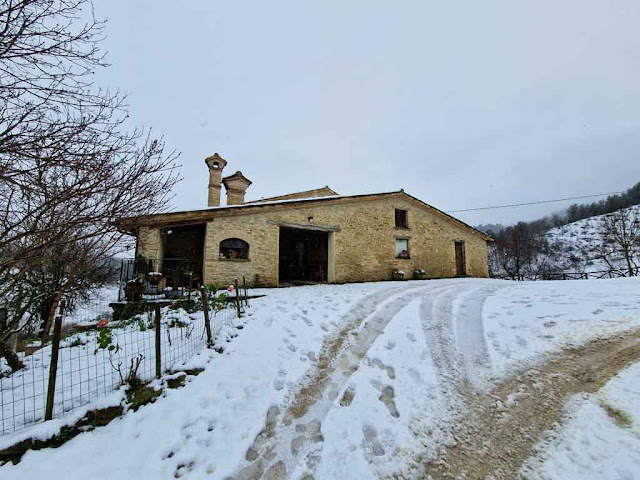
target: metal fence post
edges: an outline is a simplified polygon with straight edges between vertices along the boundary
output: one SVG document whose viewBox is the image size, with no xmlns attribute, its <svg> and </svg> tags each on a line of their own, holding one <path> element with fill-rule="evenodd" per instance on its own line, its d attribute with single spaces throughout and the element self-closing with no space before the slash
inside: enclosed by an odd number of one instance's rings
<svg viewBox="0 0 640 480">
<path fill-rule="evenodd" d="M 235 298 L 237 314 L 237 318 L 241 318 L 241 314 L 239 297 L 238 284 L 238 279 L 235 279 L 235 288 L 236 294 Z"/>
<path fill-rule="evenodd" d="M 156 377 L 159 378 L 161 377 L 161 314 L 160 312 L 161 308 L 159 304 L 155 304 L 155 357 Z"/>
<path fill-rule="evenodd" d="M 51 358 L 49 371 L 48 386 L 45 411 L 45 420 L 51 420 L 53 417 L 53 412 L 55 393 L 59 351 L 62 327 L 62 314 L 65 303 L 63 299 L 60 303 L 59 314 L 54 317 L 54 332 L 52 342 Z"/>
<path fill-rule="evenodd" d="M 201 298 L 204 315 L 206 333 L 207 337 L 207 346 L 209 347 L 213 344 L 212 339 L 212 335 L 210 323 L 209 310 L 206 289 L 203 284 L 200 289 L 201 293 Z"/>
</svg>

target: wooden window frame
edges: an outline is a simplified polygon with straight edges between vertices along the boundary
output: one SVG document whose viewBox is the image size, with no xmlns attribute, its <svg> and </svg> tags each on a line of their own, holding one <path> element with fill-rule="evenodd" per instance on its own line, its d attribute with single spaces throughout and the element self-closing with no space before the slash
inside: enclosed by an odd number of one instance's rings
<svg viewBox="0 0 640 480">
<path fill-rule="evenodd" d="M 403 260 L 407 260 L 411 259 L 411 255 L 409 241 L 410 239 L 407 237 L 395 237 L 394 242 L 394 251 L 397 246 L 397 242 L 400 240 L 401 241 L 406 241 L 406 247 L 407 256 L 400 256 L 401 254 L 396 253 L 395 255 L 395 259 Z"/>
<path fill-rule="evenodd" d="M 408 215 L 408 210 L 404 209 L 400 209 L 396 208 L 395 211 L 395 228 L 397 229 L 404 230 L 408 230 L 409 228 Z M 404 225 L 400 224 L 403 222 L 399 222 L 399 219 L 403 217 L 404 219 Z M 400 213 L 403 212 L 402 214 Z"/>
</svg>

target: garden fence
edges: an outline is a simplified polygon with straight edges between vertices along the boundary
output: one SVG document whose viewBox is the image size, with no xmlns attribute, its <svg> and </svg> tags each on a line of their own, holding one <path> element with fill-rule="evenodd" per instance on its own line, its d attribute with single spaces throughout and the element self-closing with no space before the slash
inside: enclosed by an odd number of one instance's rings
<svg viewBox="0 0 640 480">
<path fill-rule="evenodd" d="M 638 269 L 626 269 L 616 269 L 597 271 L 586 272 L 564 271 L 554 271 L 530 273 L 521 273 L 518 279 L 516 275 L 499 274 L 491 274 L 491 278 L 510 280 L 532 281 L 541 280 L 570 280 L 614 278 L 619 278 L 638 275 Z"/>
<path fill-rule="evenodd" d="M 52 417 L 57 417 L 112 393 L 125 383 L 131 364 L 139 362 L 136 375 L 143 381 L 150 381 L 160 372 L 169 372 L 187 368 L 189 359 L 206 347 L 208 343 L 205 313 L 200 293 L 195 291 L 188 298 L 173 302 L 144 302 L 128 305 L 136 310 L 136 314 L 125 320 L 111 321 L 109 304 L 100 299 L 80 304 L 63 312 L 57 317 L 61 324 L 57 368 L 51 369 L 52 358 L 55 354 L 55 327 L 53 341 L 42 344 L 35 342 L 25 345 L 19 356 L 26 367 L 13 373 L 6 369 L 0 372 L 0 434 L 18 430 L 46 419 L 48 387 L 52 394 L 50 402 Z M 239 313 L 238 302 L 213 302 L 207 307 L 211 334 L 213 338 L 226 326 L 232 326 Z M 55 372 L 55 389 L 49 388 L 50 372 Z M 156 317 L 156 311 L 160 312 L 159 327 Z"/>
</svg>

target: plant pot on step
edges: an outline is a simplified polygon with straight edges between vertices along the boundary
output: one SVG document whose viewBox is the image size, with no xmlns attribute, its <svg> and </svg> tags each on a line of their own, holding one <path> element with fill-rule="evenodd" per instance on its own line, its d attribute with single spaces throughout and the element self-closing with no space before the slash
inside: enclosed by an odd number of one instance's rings
<svg viewBox="0 0 640 480">
<path fill-rule="evenodd" d="M 131 302 L 135 302 L 140 301 L 145 288 L 144 284 L 136 281 L 131 281 L 126 284 L 125 289 L 125 300 Z"/>
<path fill-rule="evenodd" d="M 417 280 L 422 280 L 427 279 L 427 275 L 425 270 L 420 269 L 414 271 L 414 278 Z"/>
<path fill-rule="evenodd" d="M 406 280 L 406 275 L 404 271 L 398 270 L 393 270 L 392 273 L 392 280 Z"/>
<path fill-rule="evenodd" d="M 154 286 L 158 286 L 160 282 L 162 279 L 162 273 L 158 272 L 149 272 L 147 276 L 150 285 Z"/>
</svg>

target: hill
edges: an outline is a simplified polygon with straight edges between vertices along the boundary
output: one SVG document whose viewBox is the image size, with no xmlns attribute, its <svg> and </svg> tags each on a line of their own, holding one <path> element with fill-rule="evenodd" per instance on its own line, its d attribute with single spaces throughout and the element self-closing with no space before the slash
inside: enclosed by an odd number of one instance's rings
<svg viewBox="0 0 640 480">
<path fill-rule="evenodd" d="M 553 254 L 552 262 L 554 267 L 560 270 L 592 273 L 610 271 L 610 266 L 601 257 L 601 247 L 603 239 L 601 228 L 603 218 L 609 214 L 590 217 L 548 230 L 544 235 Z M 627 268 L 626 263 L 619 253 L 614 256 L 613 266 L 618 269 L 623 270 Z M 640 219 L 640 205 L 635 205 L 627 208 L 635 219 Z"/>
</svg>

